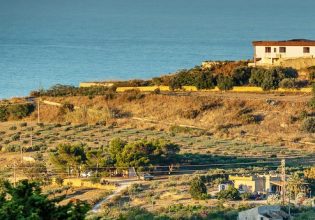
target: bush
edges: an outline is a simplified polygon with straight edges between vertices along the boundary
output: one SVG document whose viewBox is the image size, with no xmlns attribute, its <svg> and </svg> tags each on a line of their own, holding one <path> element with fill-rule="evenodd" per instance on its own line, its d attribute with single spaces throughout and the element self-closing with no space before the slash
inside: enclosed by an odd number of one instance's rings
<svg viewBox="0 0 315 220">
<path fill-rule="evenodd" d="M 308 78 L 309 80 L 313 81 L 315 78 L 315 70 L 313 70 L 313 71 L 309 73 Z"/>
<path fill-rule="evenodd" d="M 130 102 L 135 100 L 139 100 L 144 98 L 145 96 L 145 94 L 141 93 L 142 92 L 138 89 L 130 89 L 132 90 L 128 90 L 124 92 L 123 97 L 126 99 Z"/>
<path fill-rule="evenodd" d="M 13 126 L 9 127 L 9 130 L 17 130 L 17 127 L 16 126 Z"/>
<path fill-rule="evenodd" d="M 308 106 L 312 108 L 313 109 L 315 109 L 315 97 L 312 97 L 308 103 Z"/>
<path fill-rule="evenodd" d="M 234 83 L 233 84 L 233 79 L 231 77 L 223 76 L 221 76 L 223 75 L 219 76 L 217 81 L 217 85 L 220 90 L 229 90 L 233 89 Z"/>
<path fill-rule="evenodd" d="M 232 73 L 232 77 L 235 85 L 240 86 L 247 85 L 249 81 L 249 79 L 251 75 L 251 67 L 237 67 L 239 68 L 235 68 Z"/>
<path fill-rule="evenodd" d="M 206 193 L 207 195 L 207 190 L 206 186 L 203 181 L 200 177 L 195 177 L 190 183 L 190 187 L 189 191 L 192 197 L 192 198 L 196 199 L 200 199 L 205 198 Z"/>
<path fill-rule="evenodd" d="M 215 86 L 215 78 L 212 74 L 211 72 L 202 72 L 201 74 L 197 75 L 195 82 L 195 84 L 194 84 L 197 88 L 198 89 L 213 89 Z"/>
<path fill-rule="evenodd" d="M 251 76 L 249 80 L 249 83 L 253 84 L 253 85 L 262 87 L 264 90 L 268 90 L 277 89 L 279 86 L 279 84 L 283 79 L 288 78 L 296 78 L 298 75 L 296 70 L 292 68 L 273 67 L 275 68 L 268 69 L 260 68 L 253 68 L 251 72 Z"/>
<path fill-rule="evenodd" d="M 0 106 L 0 122 L 2 122 L 7 121 L 9 114 L 7 111 L 7 108 L 4 106 Z"/>
<path fill-rule="evenodd" d="M 18 104 L 16 105 L 9 105 L 7 108 L 8 114 L 9 112 L 10 118 L 11 118 L 15 120 L 24 118 L 28 116 L 35 110 L 35 106 L 32 104 Z"/>
<path fill-rule="evenodd" d="M 9 152 L 19 152 L 20 150 L 20 146 L 16 145 L 8 145 L 4 147 L 3 146 L 2 151 Z"/>
<path fill-rule="evenodd" d="M 224 190 L 220 191 L 217 195 L 218 199 L 234 200 L 238 200 L 240 199 L 240 195 L 239 191 L 235 188 L 231 186 L 229 186 L 227 190 Z"/>
<path fill-rule="evenodd" d="M 245 192 L 244 194 L 243 192 L 240 196 L 242 200 L 249 200 L 251 196 L 251 193 Z"/>
<path fill-rule="evenodd" d="M 22 122 L 21 124 L 20 122 L 20 127 L 26 127 L 27 125 L 27 123 L 26 122 Z"/>
<path fill-rule="evenodd" d="M 91 97 L 101 95 L 105 95 L 109 93 L 115 92 L 116 88 L 116 87 L 112 86 L 112 87 L 101 86 L 83 87 L 77 87 L 66 85 L 62 85 L 58 84 L 46 90 L 32 91 L 30 95 L 33 96 L 37 97 L 44 96 L 61 97 L 68 96 L 89 96 Z"/>
<path fill-rule="evenodd" d="M 308 117 L 310 118 L 306 118 L 303 122 L 302 126 L 302 130 L 307 132 L 310 133 L 314 133 L 315 131 L 315 117 Z"/>
<path fill-rule="evenodd" d="M 301 81 L 299 81 L 293 78 L 285 78 L 279 83 L 279 87 L 283 88 L 294 89 L 302 87 L 302 86 L 301 83 L 302 85 Z"/>
<path fill-rule="evenodd" d="M 180 111 L 179 114 L 180 116 L 186 119 L 193 119 L 197 118 L 200 113 L 200 111 L 195 109 L 190 109 L 192 110 Z"/>
</svg>

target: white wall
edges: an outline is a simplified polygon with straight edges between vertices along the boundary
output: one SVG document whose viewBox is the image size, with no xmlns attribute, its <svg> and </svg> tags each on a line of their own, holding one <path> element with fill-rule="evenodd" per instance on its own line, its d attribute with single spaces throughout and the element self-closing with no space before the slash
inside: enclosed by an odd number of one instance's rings
<svg viewBox="0 0 315 220">
<path fill-rule="evenodd" d="M 270 46 L 271 48 L 271 53 L 265 53 L 265 46 L 255 46 L 256 56 L 256 58 L 287 58 L 306 57 L 311 57 L 311 56 L 315 57 L 315 46 L 309 46 L 310 48 L 310 53 L 303 53 L 303 47 L 305 46 L 286 46 L 286 53 L 280 53 L 279 48 L 281 47 L 279 46 Z M 276 52 L 274 52 L 274 48 L 276 48 Z"/>
</svg>

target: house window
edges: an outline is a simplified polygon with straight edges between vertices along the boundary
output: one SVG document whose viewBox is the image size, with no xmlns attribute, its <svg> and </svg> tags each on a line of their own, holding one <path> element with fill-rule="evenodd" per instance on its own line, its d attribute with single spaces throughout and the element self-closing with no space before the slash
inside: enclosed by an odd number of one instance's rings
<svg viewBox="0 0 315 220">
<path fill-rule="evenodd" d="M 303 53 L 310 53 L 310 47 L 303 47 Z"/>
<path fill-rule="evenodd" d="M 280 47 L 279 50 L 280 53 L 286 53 L 286 47 Z"/>
<path fill-rule="evenodd" d="M 271 47 L 265 47 L 265 53 L 271 53 Z"/>
<path fill-rule="evenodd" d="M 274 48 L 274 53 L 278 52 L 277 51 L 277 48 Z"/>
</svg>

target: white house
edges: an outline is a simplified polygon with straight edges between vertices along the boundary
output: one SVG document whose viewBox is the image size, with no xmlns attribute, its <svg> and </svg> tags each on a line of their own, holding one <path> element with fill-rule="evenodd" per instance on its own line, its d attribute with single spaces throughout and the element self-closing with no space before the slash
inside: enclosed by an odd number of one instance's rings
<svg viewBox="0 0 315 220">
<path fill-rule="evenodd" d="M 315 40 L 295 39 L 294 40 L 280 41 L 254 41 L 252 42 L 254 49 L 254 65 L 272 65 L 277 63 L 282 60 L 288 59 L 305 58 L 315 58 Z"/>
<path fill-rule="evenodd" d="M 282 210 L 280 206 L 262 206 L 258 207 L 243 211 L 238 213 L 238 220 L 288 220 L 290 217 L 287 213 Z"/>
</svg>

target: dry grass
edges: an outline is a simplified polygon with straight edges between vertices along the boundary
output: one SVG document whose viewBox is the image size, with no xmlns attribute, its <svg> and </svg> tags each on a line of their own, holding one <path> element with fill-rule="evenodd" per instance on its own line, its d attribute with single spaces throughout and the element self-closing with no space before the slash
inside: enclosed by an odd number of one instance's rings
<svg viewBox="0 0 315 220">
<path fill-rule="evenodd" d="M 251 141 L 269 142 L 275 144 L 283 144 L 291 146 L 291 141 L 298 139 L 304 142 L 309 142 L 314 137 L 300 131 L 301 121 L 291 122 L 292 116 L 298 116 L 300 112 L 307 109 L 306 103 L 308 99 L 306 96 L 296 95 L 276 96 L 278 95 L 268 94 L 222 93 L 215 94 L 211 93 L 201 95 L 181 96 L 160 95 L 146 94 L 145 97 L 133 100 L 128 100 L 129 93 L 124 93 L 120 94 L 116 94 L 114 99 L 107 100 L 103 97 L 97 97 L 93 98 L 83 97 L 45 98 L 49 100 L 61 103 L 69 102 L 81 108 L 62 117 L 58 116 L 58 107 L 42 105 L 41 110 L 41 118 L 46 122 L 60 122 L 69 121 L 75 123 L 95 123 L 98 121 L 105 121 L 109 124 L 116 121 L 121 125 L 128 126 L 136 126 L 140 128 L 147 128 L 153 125 L 144 121 L 140 122 L 131 121 L 132 117 L 148 119 L 160 122 L 153 126 L 157 129 L 168 129 L 170 124 L 181 125 L 187 125 L 199 127 L 211 132 L 216 138 L 240 138 L 244 140 Z M 237 117 L 238 112 L 245 108 L 252 108 L 251 117 L 261 118 L 258 123 L 244 123 L 244 119 Z M 111 109 L 119 110 L 124 116 L 118 119 L 111 117 Z M 267 103 L 266 99 L 278 100 L 273 104 Z M 196 115 L 193 117 L 187 117 L 193 110 Z"/>
</svg>

